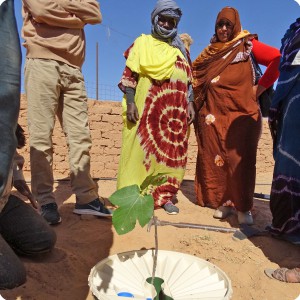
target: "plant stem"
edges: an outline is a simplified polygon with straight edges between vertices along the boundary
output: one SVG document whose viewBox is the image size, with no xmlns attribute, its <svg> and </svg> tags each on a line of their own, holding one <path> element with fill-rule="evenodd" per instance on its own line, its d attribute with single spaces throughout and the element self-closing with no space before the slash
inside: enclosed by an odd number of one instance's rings
<svg viewBox="0 0 300 300">
<path fill-rule="evenodd" d="M 157 225 L 157 218 L 154 214 L 153 212 L 153 220 L 155 231 L 155 253 L 153 263 L 153 268 L 151 284 L 153 285 L 154 281 L 155 274 L 157 265 L 158 247 L 158 242 Z"/>
</svg>

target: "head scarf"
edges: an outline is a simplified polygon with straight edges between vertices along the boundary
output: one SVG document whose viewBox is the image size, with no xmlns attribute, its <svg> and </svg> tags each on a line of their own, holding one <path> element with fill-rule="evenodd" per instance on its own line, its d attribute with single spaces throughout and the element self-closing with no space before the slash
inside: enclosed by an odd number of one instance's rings
<svg viewBox="0 0 300 300">
<path fill-rule="evenodd" d="M 212 42 L 202 52 L 197 58 L 196 61 L 199 62 L 213 57 L 217 54 L 223 56 L 239 41 L 243 38 L 251 34 L 246 30 L 242 30 L 242 28 L 238 11 L 232 7 L 224 7 L 218 14 L 215 24 L 215 33 L 216 31 L 216 26 L 220 20 L 225 19 L 229 21 L 233 24 L 233 30 L 231 39 L 227 42 L 220 42 L 218 41 L 216 33 L 213 36 L 210 42 Z"/>
<path fill-rule="evenodd" d="M 282 40 L 281 39 L 282 45 L 280 51 L 282 56 L 281 61 L 280 67 L 280 71 L 282 71 L 290 68 L 290 67 L 294 65 L 292 64 L 296 56 L 300 50 L 300 18 L 298 18 L 295 22 L 291 24 L 289 29 L 286 32 Z"/>
<path fill-rule="evenodd" d="M 242 30 L 239 15 L 237 10 L 231 7 L 225 7 L 219 12 L 216 21 L 216 25 L 221 19 L 225 19 L 229 21 L 233 24 L 233 32 L 231 40 L 224 43 L 218 41 L 215 34 L 210 43 L 200 54 L 193 63 L 193 79 L 194 77 L 193 85 L 195 97 L 195 102 L 199 110 L 205 99 L 207 90 L 211 80 L 217 76 L 231 63 L 238 57 L 240 58 L 236 61 L 247 60 L 253 43 L 244 41 L 244 38 L 250 37 L 250 33 L 246 30 Z"/>
<path fill-rule="evenodd" d="M 184 44 L 183 43 L 178 34 L 177 26 L 181 18 L 182 14 L 181 10 L 174 0 L 158 0 L 154 9 L 151 14 L 151 20 L 152 26 L 151 30 L 152 36 L 158 39 L 162 40 L 166 42 L 171 41 L 170 44 L 174 47 L 178 48 L 182 53 L 187 60 L 187 56 Z M 158 15 L 174 18 L 176 22 L 176 26 L 172 30 L 168 30 L 159 26 L 158 23 Z"/>
<path fill-rule="evenodd" d="M 232 23 L 233 24 L 233 28 L 232 33 L 231 40 L 238 36 L 238 35 L 242 30 L 240 19 L 238 12 L 235 8 L 230 7 L 226 7 L 222 9 L 218 14 L 215 25 L 215 35 L 217 39 L 217 24 L 222 20 L 226 20 Z"/>
</svg>

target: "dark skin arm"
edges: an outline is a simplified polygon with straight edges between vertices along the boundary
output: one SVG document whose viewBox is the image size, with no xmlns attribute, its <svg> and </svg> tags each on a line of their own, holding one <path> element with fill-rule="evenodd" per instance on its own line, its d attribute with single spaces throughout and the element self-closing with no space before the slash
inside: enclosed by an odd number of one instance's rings
<svg viewBox="0 0 300 300">
<path fill-rule="evenodd" d="M 139 116 L 137 108 L 135 103 L 133 102 L 131 102 L 127 104 L 127 111 L 126 115 L 128 120 L 129 121 L 135 124 L 139 119 Z"/>
<path fill-rule="evenodd" d="M 19 192 L 24 196 L 27 197 L 33 207 L 36 209 L 38 208 L 37 205 L 36 201 L 35 201 L 33 196 L 25 180 L 14 180 L 14 186 L 17 190 Z"/>
<path fill-rule="evenodd" d="M 29 200 L 31 204 L 34 208 L 37 208 L 37 204 L 25 180 L 22 172 L 24 163 L 24 158 L 16 152 L 14 159 L 13 174 L 14 178 L 13 183 L 13 185 L 17 190 L 19 192 Z M 23 137 L 22 131 L 17 131 L 17 136 L 18 138 L 19 146 L 23 146 L 20 143 L 22 140 L 22 135 Z"/>
<path fill-rule="evenodd" d="M 135 93 L 135 89 L 130 87 L 126 87 L 126 96 L 127 110 L 126 114 L 127 118 L 127 120 L 135 124 L 139 119 L 139 116 L 138 111 L 136 105 L 134 101 Z"/>
<path fill-rule="evenodd" d="M 194 122 L 195 118 L 195 111 L 194 102 L 189 102 L 188 105 L 188 125 L 190 125 Z"/>
<path fill-rule="evenodd" d="M 266 89 L 266 88 L 261 85 L 256 85 L 254 86 L 253 87 L 253 94 L 255 95 L 257 102 L 259 97 Z"/>
</svg>

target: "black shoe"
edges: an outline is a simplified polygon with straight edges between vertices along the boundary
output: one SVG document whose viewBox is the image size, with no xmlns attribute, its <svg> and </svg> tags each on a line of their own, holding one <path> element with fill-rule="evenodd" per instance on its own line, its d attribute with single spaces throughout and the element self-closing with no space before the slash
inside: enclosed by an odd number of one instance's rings
<svg viewBox="0 0 300 300">
<path fill-rule="evenodd" d="M 74 208 L 73 213 L 81 215 L 85 214 L 90 215 L 98 216 L 111 217 L 112 215 L 112 211 L 105 207 L 105 206 L 98 198 L 86 204 L 82 204 L 82 205 L 76 203 L 75 206 L 75 210 Z"/>
<path fill-rule="evenodd" d="M 48 223 L 50 225 L 55 225 L 61 223 L 62 220 L 58 211 L 58 208 L 56 203 L 54 202 L 55 203 L 51 203 L 44 205 L 41 206 L 41 214 Z"/>
<path fill-rule="evenodd" d="M 179 208 L 174 205 L 171 201 L 168 201 L 167 203 L 163 205 L 164 210 L 168 213 L 166 214 L 174 215 L 179 213 Z"/>
</svg>

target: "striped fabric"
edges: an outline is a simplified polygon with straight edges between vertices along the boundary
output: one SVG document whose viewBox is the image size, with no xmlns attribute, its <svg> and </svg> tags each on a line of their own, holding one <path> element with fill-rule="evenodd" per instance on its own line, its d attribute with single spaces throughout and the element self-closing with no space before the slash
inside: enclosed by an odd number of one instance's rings
<svg viewBox="0 0 300 300">
<path fill-rule="evenodd" d="M 300 244 L 300 141 L 299 137 L 300 127 L 300 120 L 299 116 L 300 108 L 300 65 L 295 63 L 295 59 L 299 53 L 300 45 L 300 18 L 290 26 L 282 41 L 282 48 L 281 46 L 282 59 L 280 67 L 280 75 L 270 111 L 269 122 L 270 126 L 273 130 L 274 140 L 274 155 L 275 163 L 270 200 L 270 208 L 272 212 L 273 218 L 271 229 L 271 233 L 277 237 L 282 238 L 295 244 Z"/>
</svg>

